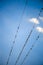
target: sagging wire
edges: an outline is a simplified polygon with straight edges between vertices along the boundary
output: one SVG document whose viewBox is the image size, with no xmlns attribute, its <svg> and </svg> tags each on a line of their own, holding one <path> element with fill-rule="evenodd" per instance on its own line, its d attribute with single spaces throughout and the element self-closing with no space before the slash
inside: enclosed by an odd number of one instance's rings
<svg viewBox="0 0 43 65">
<path fill-rule="evenodd" d="M 18 62 L 24 49 L 32 33 L 34 28 L 35 28 L 35 24 L 34 23 L 33 27 L 30 32 L 22 48 L 20 52 L 14 65 L 17 65 Z M 37 19 L 38 19 L 42 11 L 42 7 L 38 15 Z"/>
<path fill-rule="evenodd" d="M 16 35 L 15 33 L 15 38 L 12 45 L 9 55 L 7 60 L 6 65 L 8 65 L 11 55 L 11 53 L 12 53 L 15 42 L 15 40 L 17 37 L 18 32 L 20 27 L 21 22 L 20 22 L 17 28 Z M 21 16 L 21 19 L 20 19 L 22 22 L 22 18 L 24 14 L 24 12 L 26 8 L 26 6 L 28 2 L 28 0 L 26 0 L 25 6 Z"/>
</svg>

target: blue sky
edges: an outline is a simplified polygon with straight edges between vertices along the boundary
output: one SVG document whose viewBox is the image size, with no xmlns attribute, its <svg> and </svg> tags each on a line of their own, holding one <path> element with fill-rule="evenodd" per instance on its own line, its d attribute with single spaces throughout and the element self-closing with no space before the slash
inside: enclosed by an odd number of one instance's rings
<svg viewBox="0 0 43 65">
<path fill-rule="evenodd" d="M 36 44 L 33 49 L 28 56 L 23 64 L 24 65 L 43 65 L 43 10 L 41 13 L 39 18 L 37 19 L 39 13 L 41 8 L 43 8 L 43 0 L 28 0 L 28 2 L 26 6 L 25 11 L 24 8 L 25 6 L 26 0 L 0 0 L 0 16 L 1 14 L 0 21 L 0 65 L 6 65 L 7 60 L 9 55 L 10 50 L 14 40 L 14 38 L 15 40 L 15 42 L 12 53 L 10 58 L 9 63 L 8 65 L 14 65 L 16 60 L 17 60 L 17 58 L 26 40 L 34 24 L 35 24 L 35 27 L 28 41 L 26 46 L 25 47 L 19 60 L 17 64 L 18 65 L 20 65 L 22 62 L 24 58 L 28 52 L 32 45 L 33 44 L 34 44 L 37 37 L 40 32 L 40 36 L 39 39 L 36 43 Z M 16 40 L 15 37 L 15 33 L 16 35 L 17 28 L 19 24 L 20 22 L 20 26 L 17 36 Z M 24 10 L 24 14 L 23 11 L 23 9 Z"/>
</svg>

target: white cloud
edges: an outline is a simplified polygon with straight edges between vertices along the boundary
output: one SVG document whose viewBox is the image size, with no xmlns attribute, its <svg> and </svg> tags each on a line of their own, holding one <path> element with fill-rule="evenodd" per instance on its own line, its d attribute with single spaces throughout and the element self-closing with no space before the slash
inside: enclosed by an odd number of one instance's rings
<svg viewBox="0 0 43 65">
<path fill-rule="evenodd" d="M 43 17 L 39 17 L 39 19 L 43 21 Z"/>
<path fill-rule="evenodd" d="M 37 18 L 32 18 L 27 21 L 29 21 L 36 24 L 39 24 L 39 22 Z"/>
<path fill-rule="evenodd" d="M 36 27 L 37 31 L 43 33 L 43 28 L 41 27 Z"/>
</svg>

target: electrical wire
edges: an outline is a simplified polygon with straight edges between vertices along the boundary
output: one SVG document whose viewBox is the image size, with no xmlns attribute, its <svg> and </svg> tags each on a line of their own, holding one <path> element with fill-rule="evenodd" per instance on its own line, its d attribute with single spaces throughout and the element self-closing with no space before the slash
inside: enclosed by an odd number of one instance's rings
<svg viewBox="0 0 43 65">
<path fill-rule="evenodd" d="M 32 45 L 28 52 L 24 58 L 21 64 L 19 65 L 23 65 L 23 64 L 27 58 L 34 47 L 36 43 L 37 40 L 38 42 L 39 36 L 41 34 L 39 34 L 36 39 L 35 43 L 33 44 Z"/>
<path fill-rule="evenodd" d="M 23 65 L 24 62 L 29 55 L 36 43 L 36 40 L 37 42 L 40 36 L 40 32 L 36 39 L 35 43 L 33 44 L 32 45 L 28 52 L 24 58 L 22 63 L 19 65 Z M 41 11 L 42 13 L 43 8 L 41 8 L 39 15 L 40 16 Z"/>
<path fill-rule="evenodd" d="M 34 28 L 35 28 L 35 24 L 34 23 L 33 27 L 30 32 L 22 48 L 20 52 L 14 65 L 17 65 L 18 62 L 24 49 L 32 33 Z M 38 16 L 39 17 L 42 10 L 42 7 L 37 18 L 38 20 Z"/>
<path fill-rule="evenodd" d="M 14 46 L 15 40 L 17 37 L 18 32 L 20 27 L 21 22 L 20 22 L 17 28 L 16 35 L 15 33 L 15 38 L 12 45 L 9 55 L 7 60 L 6 65 L 8 65 L 11 55 L 12 51 Z M 25 6 L 21 16 L 21 19 L 20 19 L 22 22 L 22 17 L 23 17 L 26 6 L 28 2 L 28 0 L 26 0 Z"/>
</svg>

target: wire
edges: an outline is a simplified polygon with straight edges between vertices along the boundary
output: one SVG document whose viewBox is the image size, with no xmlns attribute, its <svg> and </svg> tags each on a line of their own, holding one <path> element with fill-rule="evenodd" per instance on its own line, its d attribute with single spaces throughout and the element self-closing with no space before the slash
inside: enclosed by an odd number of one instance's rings
<svg viewBox="0 0 43 65">
<path fill-rule="evenodd" d="M 18 62 L 23 51 L 26 45 L 31 34 L 33 30 L 34 29 L 32 29 L 26 40 L 24 46 L 23 44 L 22 50 L 21 50 L 19 55 L 14 65 L 16 65 Z M 33 26 L 33 28 L 34 28 L 34 27 Z"/>
<path fill-rule="evenodd" d="M 17 28 L 16 35 L 15 33 L 15 38 L 12 45 L 9 55 L 7 60 L 6 65 L 8 65 L 11 55 L 12 51 L 14 46 L 15 40 L 17 37 L 18 32 L 20 27 L 21 22 L 20 22 Z M 22 18 L 26 7 L 28 0 L 26 0 L 25 6 L 21 17 Z M 21 20 L 21 19 L 20 18 L 20 20 Z"/>
<path fill-rule="evenodd" d="M 22 65 L 30 53 L 35 45 L 34 43 L 31 47 L 23 60 L 24 61 L 20 64 Z M 42 12 L 43 8 L 41 8 L 40 12 L 38 17 L 39 17 L 41 12 Z M 40 33 L 37 37 L 35 43 L 39 38 Z"/>
<path fill-rule="evenodd" d="M 35 25 L 34 23 L 33 27 L 30 32 L 22 48 L 20 52 L 14 65 L 18 65 L 17 64 L 23 51 L 31 35 L 35 26 Z M 39 13 L 40 14 L 42 9 L 41 9 Z M 40 15 L 38 15 L 37 20 L 39 16 Z"/>
<path fill-rule="evenodd" d="M 41 34 L 39 34 L 36 39 L 35 43 L 33 44 L 32 45 L 28 52 L 24 58 L 21 64 L 19 65 L 23 65 L 24 62 L 29 55 L 36 43 L 37 40 L 38 42 L 39 36 Z"/>
<path fill-rule="evenodd" d="M 43 10 L 43 8 L 41 8 L 38 18 L 40 15 L 40 14 Z"/>
</svg>

